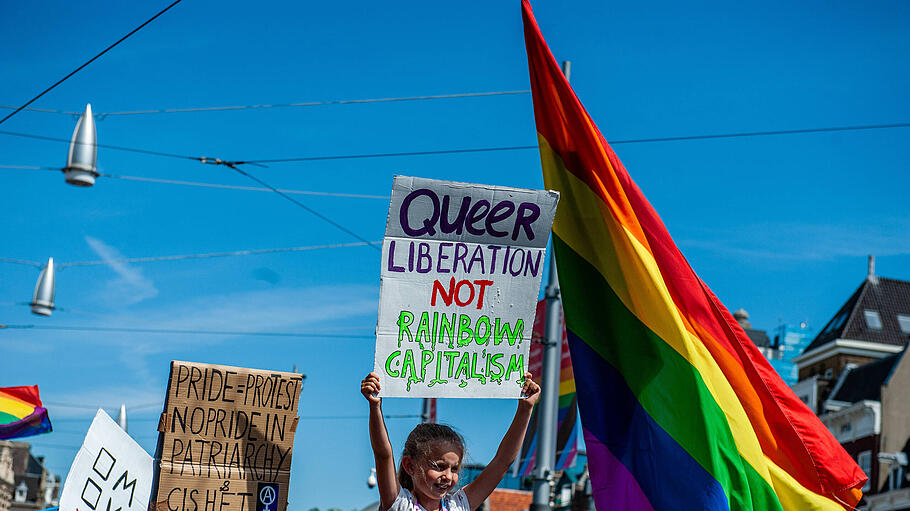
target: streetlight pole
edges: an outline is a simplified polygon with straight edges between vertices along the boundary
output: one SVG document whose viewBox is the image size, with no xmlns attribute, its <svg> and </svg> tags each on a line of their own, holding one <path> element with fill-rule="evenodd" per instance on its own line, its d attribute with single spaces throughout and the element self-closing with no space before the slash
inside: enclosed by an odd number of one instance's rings
<svg viewBox="0 0 910 511">
<path fill-rule="evenodd" d="M 551 247 L 551 253 L 547 288 L 545 292 L 546 304 L 546 327 L 543 352 L 541 383 L 541 395 L 539 403 L 538 424 L 538 447 L 536 457 L 532 502 L 530 511 L 548 511 L 550 507 L 550 498 L 552 491 L 552 473 L 555 463 L 558 409 L 558 391 L 560 375 L 562 336 L 560 291 L 555 256 L 555 247 Z M 570 75 L 571 61 L 563 61 L 563 73 L 568 81 Z"/>
<path fill-rule="evenodd" d="M 423 402 L 421 418 L 423 423 L 436 423 L 436 398 L 424 398 Z"/>
</svg>

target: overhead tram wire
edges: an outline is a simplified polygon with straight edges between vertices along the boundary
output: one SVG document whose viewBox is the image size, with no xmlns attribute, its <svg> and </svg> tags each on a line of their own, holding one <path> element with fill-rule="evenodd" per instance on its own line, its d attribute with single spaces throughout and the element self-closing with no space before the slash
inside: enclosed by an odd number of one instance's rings
<svg viewBox="0 0 910 511">
<path fill-rule="evenodd" d="M 300 332 L 282 332 L 207 330 L 121 327 L 108 327 L 65 325 L 6 324 L 0 324 L 0 332 L 7 330 L 49 330 L 69 332 L 135 333 L 176 335 L 174 334 L 187 335 L 243 336 L 303 338 L 320 339 L 330 338 L 337 339 L 375 339 L 375 335 L 340 334 L 331 334 Z"/>
<path fill-rule="evenodd" d="M 247 161 L 230 161 L 205 156 L 201 157 L 184 156 L 171 154 L 170 156 L 195 160 L 208 165 L 222 165 L 231 169 L 243 176 L 256 182 L 300 208 L 305 210 L 309 213 L 339 230 L 372 247 L 377 250 L 381 250 L 376 242 L 367 239 L 321 213 L 315 209 L 299 201 L 288 194 L 271 185 L 238 167 L 238 165 L 255 165 L 261 167 L 265 166 L 257 162 Z M 130 149 L 125 150 L 138 151 L 149 153 L 150 151 Z M 10 132 L 0 131 L 0 134 L 7 134 Z M 99 147 L 105 147 L 101 144 L 95 144 Z M 158 153 L 165 156 L 167 153 Z"/>
<path fill-rule="evenodd" d="M 104 260 L 69 262 L 58 262 L 54 266 L 59 270 L 71 267 L 78 267 L 108 265 L 151 262 L 197 259 L 265 254 L 285 252 L 297 252 L 341 248 L 358 247 L 372 244 L 366 241 L 346 243 L 315 245 L 277 248 L 240 250 L 224 252 L 187 254 L 125 258 Z M 12 258 L 0 257 L 0 262 L 38 267 L 43 267 L 45 263 Z"/>
<path fill-rule="evenodd" d="M 26 108 L 38 99 L 93 62 L 150 23 L 182 1 L 183 0 L 175 0 L 175 1 L 144 22 L 96 55 L 65 76 L 30 100 L 0 120 L 1 124 L 19 112 Z"/>
<path fill-rule="evenodd" d="M 669 142 L 788 135 L 890 129 L 910 127 L 910 121 L 901 123 L 894 123 L 780 130 L 752 131 L 695 135 L 625 139 L 608 141 L 612 145 Z M 235 165 L 251 164 L 260 165 L 267 163 L 283 163 L 313 161 L 418 156 L 509 151 L 538 149 L 539 145 L 522 145 L 479 148 L 467 148 L 402 152 L 293 157 L 238 160 L 230 162 Z M 227 162 L 213 158 L 193 156 L 129 147 L 95 143 L 96 147 L 166 157 L 190 160 L 210 164 L 223 164 Z M 16 136 L 41 140 L 61 142 L 68 144 L 72 141 L 63 138 L 0 130 L 0 135 Z"/>
<path fill-rule="evenodd" d="M 354 159 L 384 158 L 391 157 L 404 157 L 434 155 L 489 152 L 494 152 L 537 149 L 538 145 L 528 145 L 524 146 L 512 146 L 500 147 L 455 149 L 386 153 L 374 153 L 347 155 L 335 155 L 281 158 L 250 160 L 242 160 L 237 162 L 238 164 L 257 163 L 261 164 L 266 163 L 279 163 Z"/>
<path fill-rule="evenodd" d="M 232 111 L 277 108 L 304 107 L 377 103 L 418 101 L 510 95 L 529 94 L 530 90 L 511 90 L 509 91 L 500 91 L 444 94 L 416 96 L 339 100 L 287 103 L 200 107 L 153 109 L 126 111 L 96 112 L 93 116 L 101 120 L 109 116 L 122 116 L 156 114 Z M 37 108 L 27 108 L 24 110 L 37 112 L 79 116 L 82 112 Z M 0 108 L 12 109 L 16 107 L 11 105 L 0 105 Z"/>
<path fill-rule="evenodd" d="M 121 151 L 157 156 L 196 161 L 201 161 L 206 158 L 179 154 L 122 146 L 96 143 L 91 145 L 95 147 Z M 2 130 L 0 130 L 0 135 L 12 136 L 39 140 L 59 142 L 69 144 L 71 143 L 89 145 L 81 142 L 63 138 Z"/>
<path fill-rule="evenodd" d="M 32 266 L 40 268 L 44 266 L 44 263 L 33 261 L 24 260 L 12 258 L 0 257 L 0 262 L 5 263 L 24 265 Z"/>
<path fill-rule="evenodd" d="M 245 163 L 253 163 L 251 162 L 219 162 L 225 166 L 271 190 L 278 195 L 308 212 L 327 223 L 346 233 L 362 242 L 366 243 L 378 251 L 381 251 L 380 246 L 375 242 L 370 241 L 314 209 L 306 205 L 257 177 L 236 166 Z"/>
<path fill-rule="evenodd" d="M 368 241 L 340 244 L 333 244 L 293 247 L 265 249 L 255 249 L 213 253 L 186 254 L 180 255 L 143 257 L 77 262 L 68 262 L 59 263 L 55 266 L 62 269 L 70 267 L 89 266 L 108 265 L 129 263 L 152 262 L 223 257 L 284 252 L 294 252 L 324 249 L 356 247 L 372 244 Z"/>
<path fill-rule="evenodd" d="M 910 123 L 892 123 L 890 124 L 862 125 L 836 127 L 740 132 L 698 135 L 693 135 L 614 140 L 607 142 L 612 145 L 686 141 L 733 138 L 786 135 L 868 130 L 881 129 L 906 128 L 910 127 Z M 329 160 L 399 157 L 452 154 L 539 149 L 539 145 L 524 145 L 522 146 L 513 146 L 440 150 L 388 153 L 373 153 L 350 155 L 313 156 L 267 159 L 241 160 L 236 163 L 280 163 Z"/>
<path fill-rule="evenodd" d="M 100 173 L 100 177 L 106 177 L 133 181 L 148 182 L 163 184 L 170 184 L 199 187 L 246 191 L 252 191 L 273 192 L 269 188 L 220 184 L 173 180 L 111 174 L 105 173 Z M 305 195 L 347 198 L 371 199 L 390 200 L 390 195 L 378 195 L 332 192 L 309 191 L 299 190 L 279 189 L 283 193 Z"/>
<path fill-rule="evenodd" d="M 123 175 L 101 172 L 98 176 L 103 177 L 132 181 L 179 185 L 196 187 L 246 191 L 273 192 L 270 188 L 233 185 L 153 178 L 138 176 Z M 282 193 L 305 195 L 346 198 L 389 200 L 389 195 L 362 194 L 352 193 L 284 189 L 280 189 Z M 0 165 L 0 170 L 10 169 L 15 170 L 35 170 L 60 172 L 61 168 L 24 165 Z"/>
<path fill-rule="evenodd" d="M 44 167 L 40 166 L 24 165 L 0 165 L 0 169 L 30 170 L 53 170 L 60 171 L 60 168 Z"/>
</svg>

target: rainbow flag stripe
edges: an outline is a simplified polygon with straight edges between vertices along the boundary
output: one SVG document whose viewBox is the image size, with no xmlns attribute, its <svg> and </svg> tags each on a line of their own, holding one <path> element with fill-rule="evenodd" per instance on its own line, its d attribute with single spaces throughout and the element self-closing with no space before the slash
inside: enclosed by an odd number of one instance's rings
<svg viewBox="0 0 910 511">
<path fill-rule="evenodd" d="M 0 440 L 16 438 L 36 435 L 52 431 L 52 426 L 48 417 L 48 412 L 42 405 L 39 395 L 38 386 L 22 386 L 20 387 L 6 387 L 0 388 Z"/>
<path fill-rule="evenodd" d="M 521 2 L 534 106 L 545 185 L 562 193 L 554 225 L 554 245 L 583 430 L 597 509 L 759 509 L 764 510 L 853 509 L 859 501 L 866 476 L 811 411 L 787 387 L 708 287 L 699 279 L 671 239 L 662 222 L 633 181 L 571 89 L 543 39 L 527 0 Z"/>
</svg>

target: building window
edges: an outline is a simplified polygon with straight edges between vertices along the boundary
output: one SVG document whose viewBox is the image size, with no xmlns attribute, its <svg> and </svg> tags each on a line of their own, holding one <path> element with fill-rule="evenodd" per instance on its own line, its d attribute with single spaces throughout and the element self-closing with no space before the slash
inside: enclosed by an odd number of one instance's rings
<svg viewBox="0 0 910 511">
<path fill-rule="evenodd" d="M 27 496 L 28 488 L 24 481 L 21 481 L 19 485 L 16 487 L 15 494 L 15 498 L 14 496 L 16 502 L 26 502 Z"/>
<path fill-rule="evenodd" d="M 847 423 L 842 425 L 840 429 L 841 433 L 848 433 L 853 430 L 852 429 L 852 425 L 851 423 Z"/>
<path fill-rule="evenodd" d="M 905 334 L 910 334 L 910 315 L 898 314 L 897 317 L 901 331 Z"/>
<path fill-rule="evenodd" d="M 873 330 L 881 330 L 882 326 L 881 319 L 878 311 L 866 309 L 864 310 L 864 314 L 867 326 Z"/>
<path fill-rule="evenodd" d="M 857 457 L 857 462 L 862 470 L 869 478 L 866 483 L 862 490 L 867 492 L 871 487 L 871 480 L 872 454 L 870 450 L 866 450 L 859 453 Z"/>
</svg>

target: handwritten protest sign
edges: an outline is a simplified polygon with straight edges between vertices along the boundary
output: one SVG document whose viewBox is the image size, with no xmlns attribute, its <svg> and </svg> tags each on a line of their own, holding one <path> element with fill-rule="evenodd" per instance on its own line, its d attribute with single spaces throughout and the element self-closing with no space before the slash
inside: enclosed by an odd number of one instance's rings
<svg viewBox="0 0 910 511">
<path fill-rule="evenodd" d="M 374 367 L 380 378 L 383 397 L 469 397 L 518 398 L 525 371 L 536 302 L 544 266 L 546 246 L 558 201 L 558 192 L 510 188 L 397 176 L 394 180 L 386 233 L 382 249 L 380 302 Z"/>
<path fill-rule="evenodd" d="M 282 511 L 286 510 L 293 442 L 298 420 L 297 412 L 302 380 L 302 374 L 175 361 L 172 362 L 164 412 L 159 423 L 160 465 L 156 499 L 157 511 Z"/>
<path fill-rule="evenodd" d="M 154 471 L 152 458 L 122 429 L 104 411 L 99 409 L 76 456 L 65 481 L 59 505 L 60 511 L 147 511 Z"/>
</svg>

